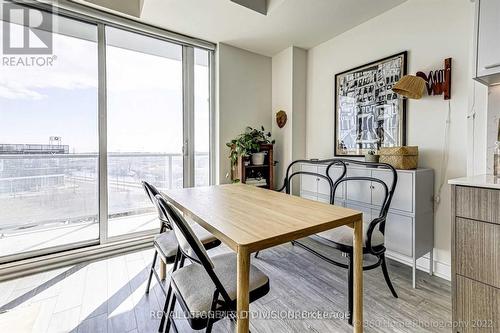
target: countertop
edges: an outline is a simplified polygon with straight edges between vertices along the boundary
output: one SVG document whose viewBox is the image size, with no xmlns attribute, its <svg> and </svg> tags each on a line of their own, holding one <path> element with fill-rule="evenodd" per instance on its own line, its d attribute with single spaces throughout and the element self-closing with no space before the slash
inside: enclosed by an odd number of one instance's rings
<svg viewBox="0 0 500 333">
<path fill-rule="evenodd" d="M 448 182 L 449 184 L 456 185 L 485 188 L 500 189 L 500 177 L 494 176 L 490 174 L 485 174 L 479 175 L 474 176 L 451 179 Z"/>
</svg>

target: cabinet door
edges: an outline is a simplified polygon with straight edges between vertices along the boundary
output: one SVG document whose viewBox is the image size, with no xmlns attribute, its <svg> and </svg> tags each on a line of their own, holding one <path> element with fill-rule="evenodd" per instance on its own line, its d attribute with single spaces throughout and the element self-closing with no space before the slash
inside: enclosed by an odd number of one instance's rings
<svg viewBox="0 0 500 333">
<path fill-rule="evenodd" d="M 301 179 L 301 192 L 306 191 L 311 192 L 317 194 L 318 190 L 318 182 L 317 177 L 309 175 L 300 175 Z M 301 167 L 301 171 L 317 173 L 318 171 L 318 167 L 313 165 L 302 165 Z"/>
<path fill-rule="evenodd" d="M 317 197 L 317 201 L 330 204 L 330 201 L 329 196 L 322 195 L 318 195 Z"/>
<path fill-rule="evenodd" d="M 482 282 L 500 288 L 500 225 L 492 224 L 468 219 L 456 218 L 455 237 L 456 269 L 458 274 L 468 277 L 477 281 Z"/>
<path fill-rule="evenodd" d="M 320 178 L 318 182 L 318 194 L 329 197 L 330 195 L 330 187 L 328 183 L 325 179 Z M 332 167 L 329 172 L 332 179 L 334 181 L 341 176 L 342 169 L 338 167 Z M 335 194 L 335 198 L 339 200 L 344 200 L 344 183 L 338 186 Z M 326 175 L 326 171 L 327 167 L 325 166 L 318 166 L 318 173 L 323 174 L 321 175 Z"/>
<path fill-rule="evenodd" d="M 456 318 L 453 318 L 454 322 L 462 323 L 461 327 L 454 328 L 454 332 L 467 333 L 479 332 L 490 333 L 496 333 L 500 331 L 500 289 L 495 288 L 461 276 L 456 274 Z"/>
<path fill-rule="evenodd" d="M 314 193 L 308 192 L 301 192 L 300 195 L 301 198 L 307 199 L 315 201 L 318 201 L 318 197 Z"/>
<path fill-rule="evenodd" d="M 347 200 L 355 201 L 366 204 L 371 204 L 371 182 L 367 181 L 346 181 L 347 191 Z M 366 169 L 348 168 L 347 173 L 347 177 L 371 177 L 371 170 Z"/>
<path fill-rule="evenodd" d="M 322 178 L 318 178 L 318 194 L 329 198 L 330 196 L 330 187 L 327 181 L 328 180 L 326 180 Z M 326 175 L 326 166 L 318 166 L 318 173 L 322 175 Z"/>
<path fill-rule="evenodd" d="M 347 202 L 345 205 L 345 207 L 362 212 L 363 214 L 363 221 L 364 223 L 368 223 L 372 221 L 372 213 L 371 209 L 367 207 L 354 204 Z"/>
<path fill-rule="evenodd" d="M 385 245 L 388 250 L 394 252 L 410 257 L 413 255 L 413 218 L 393 213 L 389 213 L 387 217 L 385 229 Z M 378 216 L 379 212 L 375 210 L 372 210 L 373 217 Z"/>
<path fill-rule="evenodd" d="M 395 209 L 407 212 L 413 212 L 413 174 L 408 172 L 398 172 L 397 184 L 390 207 L 390 209 Z M 385 193 L 382 185 L 376 182 L 373 182 L 372 202 L 374 205 L 381 206 Z M 390 171 L 382 170 L 373 170 L 373 177 L 384 181 L 390 190 L 393 180 L 392 174 Z"/>
<path fill-rule="evenodd" d="M 456 208 L 456 216 L 466 218 L 483 221 L 496 224 L 500 224 L 500 190 L 460 186 L 456 186 L 456 200 L 455 204 Z"/>
<path fill-rule="evenodd" d="M 477 52 L 477 74 L 479 77 L 488 75 L 500 73 L 500 45 L 499 41 L 500 31 L 500 1 L 496 0 L 481 0 L 479 3 L 478 31 Z"/>
<path fill-rule="evenodd" d="M 337 167 L 333 166 L 335 167 L 330 168 L 330 176 L 334 182 L 341 176 L 343 170 L 341 167 Z M 341 183 L 336 190 L 335 197 L 336 199 L 340 199 L 341 200 L 345 199 L 345 183 Z"/>
</svg>

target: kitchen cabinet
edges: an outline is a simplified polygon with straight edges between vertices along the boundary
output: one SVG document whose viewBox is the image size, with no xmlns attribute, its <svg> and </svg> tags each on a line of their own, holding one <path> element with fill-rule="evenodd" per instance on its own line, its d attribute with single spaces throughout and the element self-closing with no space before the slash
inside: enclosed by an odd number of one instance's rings
<svg viewBox="0 0 500 333">
<path fill-rule="evenodd" d="M 500 1 L 496 0 L 476 0 L 475 37 L 474 47 L 475 63 L 475 79 L 487 85 L 491 85 L 500 83 L 500 44 L 498 40 L 500 33 Z"/>
</svg>

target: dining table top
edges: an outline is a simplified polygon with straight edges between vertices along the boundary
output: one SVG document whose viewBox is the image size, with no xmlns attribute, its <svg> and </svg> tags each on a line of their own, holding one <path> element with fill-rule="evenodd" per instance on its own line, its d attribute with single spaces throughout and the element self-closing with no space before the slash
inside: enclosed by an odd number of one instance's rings
<svg viewBox="0 0 500 333">
<path fill-rule="evenodd" d="M 344 225 L 353 226 L 353 223 L 362 219 L 362 213 L 348 208 L 332 205 L 278 192 L 239 183 L 235 184 L 167 190 L 161 193 L 177 208 L 222 241 L 233 250 L 237 252 L 242 248 L 249 252 L 255 252 L 294 240 Z"/>
</svg>

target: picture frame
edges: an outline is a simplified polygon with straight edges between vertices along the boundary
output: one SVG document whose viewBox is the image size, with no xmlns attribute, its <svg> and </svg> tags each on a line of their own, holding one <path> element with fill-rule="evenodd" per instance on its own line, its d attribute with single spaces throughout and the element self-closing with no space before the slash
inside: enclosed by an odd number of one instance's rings
<svg viewBox="0 0 500 333">
<path fill-rule="evenodd" d="M 370 151 L 377 150 L 383 147 L 392 147 L 406 145 L 406 99 L 401 98 L 392 91 L 392 87 L 403 76 L 407 74 L 407 50 L 345 71 L 335 75 L 334 105 L 335 111 L 334 130 L 334 156 L 362 157 Z"/>
</svg>

